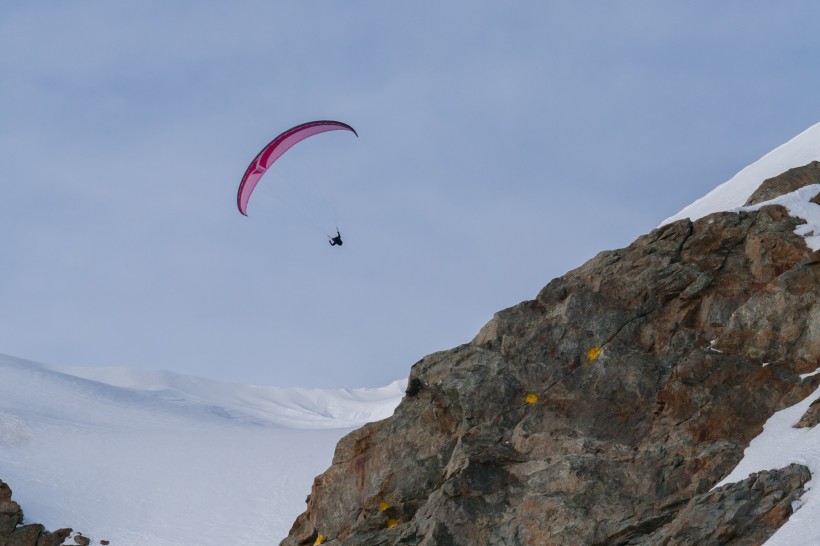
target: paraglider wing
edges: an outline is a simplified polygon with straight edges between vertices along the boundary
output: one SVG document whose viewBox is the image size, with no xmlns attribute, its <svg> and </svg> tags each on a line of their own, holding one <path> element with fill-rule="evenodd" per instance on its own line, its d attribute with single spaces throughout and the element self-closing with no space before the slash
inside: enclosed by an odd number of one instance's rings
<svg viewBox="0 0 820 546">
<path fill-rule="evenodd" d="M 305 123 L 291 128 L 279 135 L 263 148 L 247 168 L 239 186 L 237 198 L 238 209 L 243 215 L 247 216 L 246 210 L 250 196 L 261 178 L 270 166 L 289 149 L 299 142 L 311 136 L 325 132 L 337 130 L 348 130 L 358 136 L 355 130 L 350 126 L 341 122 L 325 120 Z"/>
</svg>

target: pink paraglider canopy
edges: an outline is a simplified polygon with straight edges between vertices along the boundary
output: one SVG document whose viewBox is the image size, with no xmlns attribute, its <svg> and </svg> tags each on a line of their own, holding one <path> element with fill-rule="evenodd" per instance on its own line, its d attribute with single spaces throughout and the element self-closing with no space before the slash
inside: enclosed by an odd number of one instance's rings
<svg viewBox="0 0 820 546">
<path fill-rule="evenodd" d="M 247 168 L 239 186 L 237 198 L 238 209 L 243 215 L 247 216 L 246 210 L 250 196 L 261 178 L 269 167 L 290 148 L 299 142 L 311 136 L 325 132 L 337 130 L 349 130 L 358 136 L 355 130 L 350 126 L 342 122 L 323 120 L 304 123 L 287 130 L 279 135 L 263 148 Z"/>
</svg>

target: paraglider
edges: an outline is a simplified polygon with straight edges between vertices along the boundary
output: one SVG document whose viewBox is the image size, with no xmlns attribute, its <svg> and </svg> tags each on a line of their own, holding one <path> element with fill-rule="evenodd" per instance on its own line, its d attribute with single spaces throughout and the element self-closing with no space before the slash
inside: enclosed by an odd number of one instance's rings
<svg viewBox="0 0 820 546">
<path fill-rule="evenodd" d="M 339 231 L 337 227 L 337 235 L 334 237 L 329 236 L 329 244 L 332 246 L 340 246 L 344 245 Z"/>
<path fill-rule="evenodd" d="M 279 157 L 296 144 L 309 137 L 325 132 L 337 130 L 344 130 L 349 131 L 358 136 L 355 130 L 350 126 L 342 122 L 327 120 L 322 120 L 301 124 L 291 128 L 277 136 L 261 150 L 248 167 L 240 183 L 237 196 L 237 205 L 240 213 L 247 216 L 247 207 L 251 194 L 264 174 Z M 342 244 L 337 229 L 338 245 Z"/>
</svg>

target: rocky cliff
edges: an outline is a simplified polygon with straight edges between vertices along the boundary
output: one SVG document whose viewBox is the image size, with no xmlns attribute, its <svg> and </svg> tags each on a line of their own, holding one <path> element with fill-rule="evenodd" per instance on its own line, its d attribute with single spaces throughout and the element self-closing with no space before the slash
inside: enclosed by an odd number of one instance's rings
<svg viewBox="0 0 820 546">
<path fill-rule="evenodd" d="M 756 210 L 716 213 L 695 221 L 681 220 L 658 228 L 623 249 L 605 252 L 544 287 L 535 299 L 497 313 L 470 343 L 426 357 L 412 367 L 406 395 L 391 418 L 367 425 L 339 441 L 331 467 L 315 480 L 305 510 L 282 545 L 516 545 L 761 544 L 787 520 L 811 473 L 799 464 L 759 473 L 739 482 L 713 488 L 741 459 L 743 451 L 773 413 L 804 399 L 820 385 L 820 375 L 800 377 L 820 367 L 820 252 L 813 252 L 795 231 L 801 222 L 781 206 L 764 204 Z M 753 202 L 766 201 L 820 181 L 820 169 L 811 164 L 763 183 Z"/>
</svg>

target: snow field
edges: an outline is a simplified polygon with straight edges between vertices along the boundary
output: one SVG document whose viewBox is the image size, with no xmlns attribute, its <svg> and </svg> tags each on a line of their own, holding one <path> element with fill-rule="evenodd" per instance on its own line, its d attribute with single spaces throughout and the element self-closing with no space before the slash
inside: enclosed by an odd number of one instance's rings
<svg viewBox="0 0 820 546">
<path fill-rule="evenodd" d="M 381 389 L 339 390 L 281 389 L 230 384 L 166 373 L 129 370 L 72 370 L 78 375 L 0 355 L 0 477 L 12 486 L 15 500 L 23 506 L 27 522 L 41 522 L 51 529 L 69 526 L 96 540 L 108 539 L 116 546 L 143 545 L 175 546 L 240 544 L 245 545 L 271 545 L 285 537 L 297 515 L 302 511 L 314 477 L 329 467 L 336 442 L 354 427 L 390 415 L 404 393 L 401 380 Z"/>
</svg>

